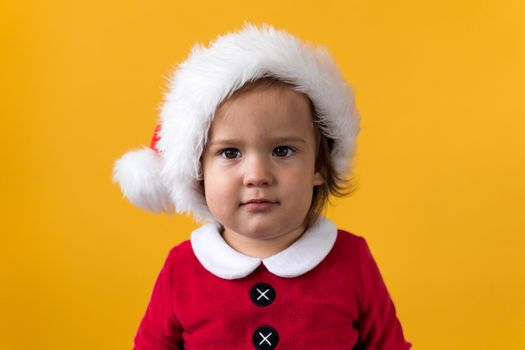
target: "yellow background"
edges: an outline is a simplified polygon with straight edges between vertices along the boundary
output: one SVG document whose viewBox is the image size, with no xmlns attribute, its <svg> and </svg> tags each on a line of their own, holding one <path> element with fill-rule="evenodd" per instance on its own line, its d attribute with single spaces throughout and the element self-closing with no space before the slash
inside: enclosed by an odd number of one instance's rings
<svg viewBox="0 0 525 350">
<path fill-rule="evenodd" d="M 194 41 L 206 43 L 221 33 L 241 28 L 244 21 L 267 22 L 307 40 L 327 46 L 355 89 L 362 122 L 356 168 L 359 190 L 352 196 L 335 202 L 326 214 L 344 228 L 367 238 L 389 288 L 408 340 L 418 349 L 525 349 L 525 261 L 524 257 L 525 151 L 525 10 L 522 0 L 464 1 L 262 1 L 252 4 L 245 1 L 178 2 L 174 1 L 15 1 L 1 2 L 1 138 L 0 345 L 1 349 L 130 349 L 136 329 L 147 304 L 153 282 L 170 247 L 187 238 L 195 225 L 189 217 L 158 216 L 136 208 L 123 199 L 117 185 L 111 182 L 112 163 L 126 151 L 149 144 L 168 74 L 188 53 Z"/>
</svg>

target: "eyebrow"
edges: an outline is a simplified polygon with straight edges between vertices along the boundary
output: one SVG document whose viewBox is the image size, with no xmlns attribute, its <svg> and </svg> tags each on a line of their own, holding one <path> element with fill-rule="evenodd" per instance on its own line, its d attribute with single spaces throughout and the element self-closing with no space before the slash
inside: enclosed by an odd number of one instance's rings
<svg viewBox="0 0 525 350">
<path fill-rule="evenodd" d="M 306 143 L 305 139 L 295 136 L 281 136 L 279 137 L 269 138 L 270 142 L 275 143 L 284 143 L 289 142 L 302 143 Z M 233 138 L 229 139 L 230 138 L 225 138 L 223 139 L 211 140 L 210 139 L 208 144 L 211 145 L 220 145 L 239 144 L 244 143 L 242 139 Z"/>
</svg>

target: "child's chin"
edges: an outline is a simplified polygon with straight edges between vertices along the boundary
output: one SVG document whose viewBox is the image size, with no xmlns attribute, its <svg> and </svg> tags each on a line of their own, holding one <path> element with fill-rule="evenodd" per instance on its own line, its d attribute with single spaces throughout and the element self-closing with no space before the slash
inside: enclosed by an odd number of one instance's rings
<svg viewBox="0 0 525 350">
<path fill-rule="evenodd" d="M 276 227 L 272 220 L 260 218 L 256 218 L 258 219 L 248 220 L 242 226 L 240 232 L 243 232 L 243 235 L 248 236 L 254 238 L 261 238 L 259 239 L 271 238 L 276 232 Z"/>
</svg>

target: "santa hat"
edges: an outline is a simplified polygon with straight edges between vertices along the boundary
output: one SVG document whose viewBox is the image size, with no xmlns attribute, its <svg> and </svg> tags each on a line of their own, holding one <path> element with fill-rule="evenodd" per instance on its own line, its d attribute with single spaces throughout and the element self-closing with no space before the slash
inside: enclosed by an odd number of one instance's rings
<svg viewBox="0 0 525 350">
<path fill-rule="evenodd" d="M 359 130 L 359 120 L 352 91 L 328 52 L 322 47 L 303 42 L 286 32 L 265 24 L 260 27 L 247 23 L 242 30 L 220 36 L 207 47 L 196 43 L 188 58 L 176 68 L 169 80 L 169 90 L 165 93 L 159 120 L 150 147 L 130 151 L 117 160 L 114 167 L 113 179 L 120 184 L 123 193 L 135 205 L 154 212 L 190 212 L 199 221 L 215 220 L 207 207 L 201 187 L 202 174 L 200 159 L 206 140 L 208 131 L 218 105 L 246 83 L 265 77 L 272 77 L 291 84 L 294 89 L 307 95 L 313 103 L 322 133 L 334 141 L 331 155 L 336 171 L 340 174 L 349 173 L 350 159 L 355 151 L 355 140 Z"/>
</svg>

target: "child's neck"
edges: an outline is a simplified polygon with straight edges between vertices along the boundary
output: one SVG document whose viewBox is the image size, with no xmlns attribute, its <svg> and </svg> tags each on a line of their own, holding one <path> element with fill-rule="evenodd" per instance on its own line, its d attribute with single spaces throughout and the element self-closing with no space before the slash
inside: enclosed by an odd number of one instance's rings
<svg viewBox="0 0 525 350">
<path fill-rule="evenodd" d="M 302 226 L 297 229 L 279 236 L 265 239 L 261 239 L 249 237 L 239 234 L 226 228 L 223 229 L 222 236 L 228 245 L 237 251 L 245 255 L 255 257 L 262 259 L 272 256 L 282 251 L 287 248 L 297 240 L 304 232 L 305 228 Z"/>
</svg>

